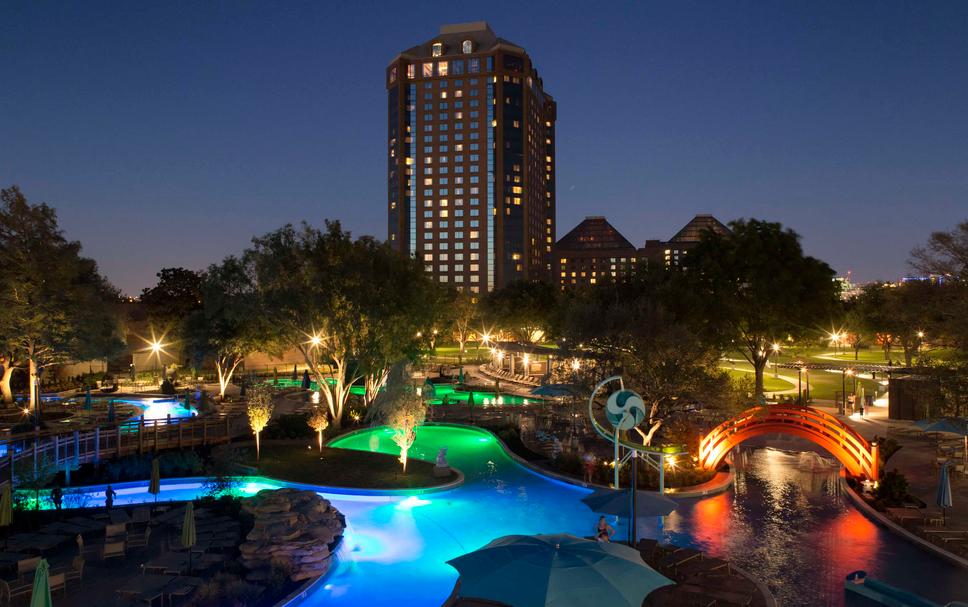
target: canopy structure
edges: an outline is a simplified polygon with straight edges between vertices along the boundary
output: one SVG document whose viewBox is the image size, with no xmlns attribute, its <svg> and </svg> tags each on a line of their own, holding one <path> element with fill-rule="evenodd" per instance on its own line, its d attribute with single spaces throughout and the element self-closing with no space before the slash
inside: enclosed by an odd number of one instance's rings
<svg viewBox="0 0 968 607">
<path fill-rule="evenodd" d="M 499 538 L 480 549 L 448 561 L 460 574 L 458 596 L 494 601 L 517 607 L 598 607 L 605 605 L 612 607 L 639 607 L 646 596 L 657 589 L 674 583 L 645 564 L 637 550 L 621 544 L 596 542 L 564 534 L 551 535 L 512 535 Z"/>
</svg>

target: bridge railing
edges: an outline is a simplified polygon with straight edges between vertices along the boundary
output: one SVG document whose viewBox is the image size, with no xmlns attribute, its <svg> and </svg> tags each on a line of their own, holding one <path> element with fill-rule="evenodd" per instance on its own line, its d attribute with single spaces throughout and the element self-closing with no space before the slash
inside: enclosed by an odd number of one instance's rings
<svg viewBox="0 0 968 607">
<path fill-rule="evenodd" d="M 853 473 L 861 473 L 871 478 L 877 479 L 877 448 L 834 416 L 810 407 L 800 406 L 774 405 L 750 409 L 714 428 L 701 439 L 699 458 L 705 467 L 715 467 L 731 448 L 740 442 L 744 436 L 774 432 L 787 432 L 811 439 L 822 446 L 835 448 L 838 459 L 850 458 L 845 462 Z"/>
<path fill-rule="evenodd" d="M 178 449 L 220 444 L 248 433 L 248 425 L 244 415 L 217 415 L 211 416 L 149 420 L 134 420 L 110 424 L 100 424 L 87 428 L 55 432 L 48 431 L 20 434 L 0 439 L 0 481 L 18 482 L 18 477 L 36 477 L 41 469 L 54 469 L 75 468 L 79 465 L 122 456 L 169 449 Z"/>
</svg>

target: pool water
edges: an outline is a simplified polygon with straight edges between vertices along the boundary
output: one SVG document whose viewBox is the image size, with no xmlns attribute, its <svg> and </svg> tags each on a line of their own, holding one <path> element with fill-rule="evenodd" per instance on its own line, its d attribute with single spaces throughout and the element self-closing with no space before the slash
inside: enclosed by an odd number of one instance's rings
<svg viewBox="0 0 968 607">
<path fill-rule="evenodd" d="M 515 462 L 492 435 L 479 429 L 454 426 L 423 426 L 409 456 L 433 461 L 442 446 L 448 449 L 448 462 L 466 475 L 464 485 L 442 492 L 391 494 L 372 491 L 321 491 L 346 516 L 347 526 L 336 566 L 300 605 L 440 606 L 450 593 L 458 574 L 445 562 L 506 534 L 566 533 L 591 536 L 598 517 L 579 501 L 590 491 L 537 474 Z M 842 605 L 842 577 L 856 569 L 865 569 L 875 576 L 942 602 L 968 598 L 968 588 L 963 571 L 920 550 L 871 523 L 838 494 L 835 469 L 816 462 L 805 466 L 800 456 L 763 448 L 748 455 L 733 490 L 707 498 L 686 500 L 669 518 L 639 519 L 639 535 L 698 547 L 729 558 L 766 581 L 784 606 Z M 378 428 L 343 436 L 331 445 L 336 447 L 397 454 L 389 429 Z M 164 481 L 159 501 L 190 499 L 205 492 L 198 479 Z M 153 501 L 144 482 L 114 485 L 119 494 L 116 503 L 129 504 Z M 261 489 L 296 485 L 258 477 L 245 480 L 239 491 L 247 496 Z M 91 487 L 88 492 L 96 503 L 103 503 L 104 487 Z M 611 520 L 621 538 L 627 531 L 623 520 Z"/>
<path fill-rule="evenodd" d="M 540 398 L 527 398 L 516 395 L 503 393 L 498 396 L 495 392 L 481 391 L 473 391 L 474 403 L 477 406 L 506 405 L 526 405 L 541 402 Z M 449 403 L 458 403 L 466 405 L 469 401 L 471 392 L 456 389 L 454 385 L 448 384 L 436 384 L 434 389 L 435 398 L 427 402 L 432 405 L 444 405 L 445 399 Z"/>
</svg>

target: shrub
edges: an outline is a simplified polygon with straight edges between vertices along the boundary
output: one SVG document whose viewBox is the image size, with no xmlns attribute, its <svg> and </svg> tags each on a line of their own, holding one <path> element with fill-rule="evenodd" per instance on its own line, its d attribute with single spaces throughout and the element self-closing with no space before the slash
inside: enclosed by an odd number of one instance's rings
<svg viewBox="0 0 968 607">
<path fill-rule="evenodd" d="M 176 395 L 176 390 L 173 383 L 170 379 L 166 378 L 161 384 L 160 389 L 161 393 L 165 395 L 172 396 Z"/>
<path fill-rule="evenodd" d="M 878 501 L 882 502 L 887 507 L 902 505 L 907 497 L 909 486 L 905 476 L 896 469 L 884 474 L 874 494 Z"/>
</svg>

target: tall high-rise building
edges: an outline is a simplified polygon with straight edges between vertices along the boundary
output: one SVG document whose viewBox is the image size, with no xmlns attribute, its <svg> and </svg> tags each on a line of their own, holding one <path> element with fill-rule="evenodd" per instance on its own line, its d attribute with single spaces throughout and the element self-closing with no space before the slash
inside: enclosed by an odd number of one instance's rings
<svg viewBox="0 0 968 607">
<path fill-rule="evenodd" d="M 439 35 L 397 55 L 386 69 L 388 120 L 388 238 L 394 249 L 419 259 L 438 281 L 475 292 L 486 292 L 517 280 L 537 280 L 547 278 L 555 233 L 555 134 L 556 104 L 548 93 L 524 48 L 496 36 L 485 22 L 441 26 Z"/>
</svg>

